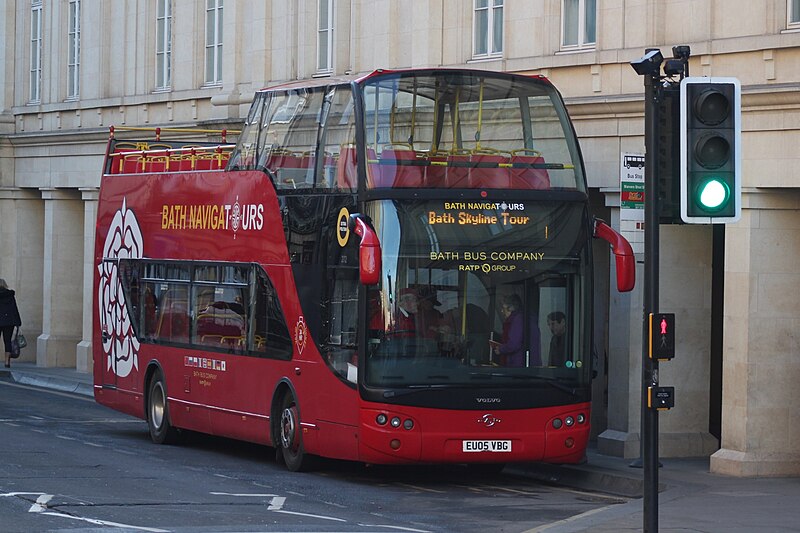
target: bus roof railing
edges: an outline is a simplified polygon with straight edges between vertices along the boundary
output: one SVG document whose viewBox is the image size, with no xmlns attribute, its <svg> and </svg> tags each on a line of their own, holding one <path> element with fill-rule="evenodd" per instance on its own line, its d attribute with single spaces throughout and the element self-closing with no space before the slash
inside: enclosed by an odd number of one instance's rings
<svg viewBox="0 0 800 533">
<path fill-rule="evenodd" d="M 241 130 L 219 129 L 189 128 L 177 128 L 147 127 L 113 126 L 109 126 L 109 138 L 114 140 L 116 131 L 126 131 L 153 132 L 155 136 L 155 141 L 160 141 L 162 132 L 177 133 L 210 134 L 218 134 L 222 137 L 222 142 L 227 143 L 227 134 L 240 134 Z"/>
</svg>

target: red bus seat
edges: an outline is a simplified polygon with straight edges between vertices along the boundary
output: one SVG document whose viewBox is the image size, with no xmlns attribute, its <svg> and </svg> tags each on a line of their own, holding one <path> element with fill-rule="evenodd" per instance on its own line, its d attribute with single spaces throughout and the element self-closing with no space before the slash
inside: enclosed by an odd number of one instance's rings
<svg viewBox="0 0 800 533">
<path fill-rule="evenodd" d="M 388 145 L 382 150 L 380 162 L 381 185 L 386 186 L 400 188 L 413 188 L 422 187 L 424 182 L 425 162 L 417 157 L 417 153 L 409 147 L 408 148 L 395 145 Z"/>
<path fill-rule="evenodd" d="M 469 188 L 470 160 L 470 153 L 458 151 L 447 155 L 447 170 L 446 183 L 449 188 Z"/>
<path fill-rule="evenodd" d="M 426 186 L 432 188 L 447 188 L 447 155 L 444 153 L 434 153 L 429 155 L 426 157 L 425 178 Z"/>
<path fill-rule="evenodd" d="M 509 169 L 511 154 L 507 153 L 498 152 L 491 150 L 477 151 L 471 155 L 470 160 L 472 166 L 470 172 L 470 186 L 474 188 L 508 188 L 510 185 L 510 176 Z"/>
<path fill-rule="evenodd" d="M 538 151 L 527 149 L 512 151 L 511 163 L 512 167 L 510 171 L 511 179 L 511 187 L 521 189 L 550 189 L 550 184 L 549 174 L 545 168 L 535 168 L 535 166 L 544 164 L 544 159 Z"/>
<path fill-rule="evenodd" d="M 357 178 L 357 148 L 353 145 L 343 145 L 340 149 L 339 156 L 336 165 L 336 188 L 341 189 L 351 190 L 357 188 L 358 179 Z"/>
</svg>

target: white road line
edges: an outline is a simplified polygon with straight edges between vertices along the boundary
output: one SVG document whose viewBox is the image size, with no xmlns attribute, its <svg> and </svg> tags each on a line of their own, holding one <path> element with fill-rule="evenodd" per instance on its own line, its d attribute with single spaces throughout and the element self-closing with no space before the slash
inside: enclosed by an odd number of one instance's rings
<svg viewBox="0 0 800 533">
<path fill-rule="evenodd" d="M 566 525 L 567 524 L 607 510 L 615 507 L 618 505 L 610 505 L 604 507 L 596 508 L 574 516 L 548 524 L 543 525 L 523 532 L 524 533 L 538 533 L 546 531 L 554 527 Z"/>
<path fill-rule="evenodd" d="M 327 516 L 317 515 L 305 513 L 297 512 L 282 510 L 275 510 L 274 512 L 292 515 L 302 516 L 312 518 L 316 518 L 326 520 L 341 522 L 347 522 L 347 520 L 339 518 Z"/>
<path fill-rule="evenodd" d="M 359 526 L 365 527 L 376 528 L 385 528 L 418 533 L 430 533 L 430 531 L 399 526 L 386 525 L 376 524 L 367 524 L 359 523 Z"/>
<path fill-rule="evenodd" d="M 238 493 L 216 492 L 210 492 L 210 494 L 215 495 L 225 496 L 242 497 L 275 497 L 278 496 L 274 494 L 252 493 Z"/>
<path fill-rule="evenodd" d="M 41 494 L 36 501 L 31 507 L 28 512 L 39 513 L 44 512 L 47 508 L 47 504 L 53 497 L 53 495 L 47 494 Z"/>
<path fill-rule="evenodd" d="M 273 497 L 270 504 L 268 508 L 269 511 L 277 511 L 281 510 L 285 502 L 286 498 L 277 496 L 279 497 Z"/>
<path fill-rule="evenodd" d="M 11 492 L 0 494 L 0 497 L 31 496 L 38 496 L 36 502 L 31 507 L 28 512 L 57 517 L 87 522 L 95 525 L 115 527 L 149 532 L 154 533 L 169 533 L 169 530 L 158 529 L 138 526 L 71 515 L 47 510 L 47 505 L 54 495 L 37 492 Z"/>
<path fill-rule="evenodd" d="M 414 485 L 405 483 L 396 483 L 397 486 L 408 488 L 423 492 L 428 492 L 432 493 L 445 494 L 447 491 L 438 490 Z"/>
<path fill-rule="evenodd" d="M 96 519 L 87 518 L 54 512 L 44 512 L 43 515 L 67 518 L 90 523 L 95 525 L 115 527 L 127 529 L 132 529 L 141 531 L 145 531 L 153 533 L 169 533 L 169 530 L 165 530 L 156 528 L 143 527 L 120 523 Z"/>
</svg>

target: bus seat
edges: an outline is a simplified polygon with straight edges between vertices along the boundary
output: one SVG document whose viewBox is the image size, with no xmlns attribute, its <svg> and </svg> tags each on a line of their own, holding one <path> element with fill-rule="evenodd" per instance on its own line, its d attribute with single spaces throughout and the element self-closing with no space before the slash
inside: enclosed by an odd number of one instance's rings
<svg viewBox="0 0 800 533">
<path fill-rule="evenodd" d="M 469 152 L 457 151 L 447 155 L 447 175 L 446 180 L 448 188 L 469 188 L 470 162 L 470 156 Z"/>
<path fill-rule="evenodd" d="M 132 154 L 123 156 L 123 161 L 122 166 L 121 173 L 128 174 L 140 173 L 144 171 L 145 159 L 144 155 L 138 154 Z"/>
<path fill-rule="evenodd" d="M 510 184 L 510 175 L 508 165 L 510 161 L 511 154 L 488 150 L 484 151 L 477 151 L 472 154 L 470 158 L 472 165 L 470 173 L 470 185 L 474 188 L 508 188 Z"/>
<path fill-rule="evenodd" d="M 339 157 L 336 166 L 336 187 L 339 189 L 351 190 L 357 188 L 358 179 L 357 178 L 357 148 L 353 145 L 343 145 L 340 149 Z"/>
<path fill-rule="evenodd" d="M 167 169 L 169 158 L 168 154 L 165 153 L 164 155 L 148 155 L 145 157 L 144 172 L 165 172 Z"/>
<path fill-rule="evenodd" d="M 511 162 L 512 168 L 510 169 L 511 187 L 521 189 L 550 189 L 550 184 L 549 174 L 545 168 L 535 168 L 535 166 L 544 164 L 544 159 L 538 151 L 527 149 L 512 152 Z"/>
<path fill-rule="evenodd" d="M 172 302 L 168 310 L 162 315 L 162 321 L 158 335 L 160 339 L 172 342 L 188 342 L 189 338 L 189 329 L 188 310 L 185 302 Z"/>
<path fill-rule="evenodd" d="M 447 155 L 443 153 L 433 153 L 426 156 L 425 178 L 426 186 L 432 188 L 447 188 Z"/>
<path fill-rule="evenodd" d="M 424 179 L 424 161 L 420 160 L 414 150 L 396 145 L 388 145 L 382 150 L 380 163 L 381 181 L 386 186 L 405 188 L 409 188 L 422 187 Z"/>
</svg>

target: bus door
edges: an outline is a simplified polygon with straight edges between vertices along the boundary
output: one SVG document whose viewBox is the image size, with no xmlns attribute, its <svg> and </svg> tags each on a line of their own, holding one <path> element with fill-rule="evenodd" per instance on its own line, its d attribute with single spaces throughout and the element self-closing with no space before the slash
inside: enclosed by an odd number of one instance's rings
<svg viewBox="0 0 800 533">
<path fill-rule="evenodd" d="M 98 316 L 100 327 L 101 357 L 101 366 L 102 385 L 116 387 L 120 378 L 128 377 L 138 366 L 137 360 L 140 344 L 131 319 L 141 313 L 138 265 L 130 261 L 121 261 L 117 258 L 106 258 L 101 264 L 100 280 L 98 286 Z"/>
</svg>

